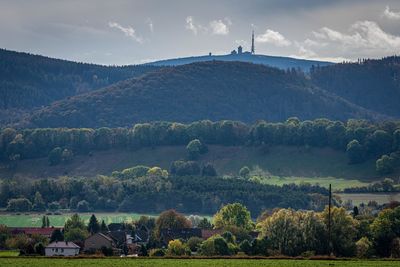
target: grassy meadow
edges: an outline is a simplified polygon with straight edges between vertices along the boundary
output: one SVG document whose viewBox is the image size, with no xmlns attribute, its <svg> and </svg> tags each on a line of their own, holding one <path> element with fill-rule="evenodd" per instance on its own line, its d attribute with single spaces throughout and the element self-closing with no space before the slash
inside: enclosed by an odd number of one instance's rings
<svg viewBox="0 0 400 267">
<path fill-rule="evenodd" d="M 370 161 L 360 164 L 349 165 L 347 158 L 344 152 L 326 148 L 274 146 L 262 151 L 257 147 L 235 146 L 227 146 L 209 145 L 209 151 L 198 160 L 203 163 L 209 162 L 213 164 L 220 175 L 237 175 L 240 168 L 246 165 L 252 169 L 261 170 L 269 176 L 282 177 L 301 177 L 324 184 L 324 179 L 337 179 L 348 180 L 368 182 L 379 180 L 380 178 L 375 171 L 375 161 Z M 0 178 L 22 177 L 20 179 L 53 177 L 66 176 L 81 176 L 92 177 L 99 174 L 108 175 L 115 171 L 138 165 L 159 166 L 168 170 L 172 161 L 183 159 L 187 156 L 185 146 L 160 146 L 153 148 L 143 148 L 135 151 L 121 150 L 95 151 L 91 156 L 77 155 L 71 163 L 54 166 L 49 166 L 47 158 L 21 160 L 15 170 L 8 170 L 0 167 Z M 279 185 L 282 181 L 276 181 Z M 323 180 L 317 181 L 318 177 Z"/>
<path fill-rule="evenodd" d="M 228 266 L 233 267 L 254 267 L 258 266 L 279 267 L 307 267 L 311 266 L 320 267 L 330 266 L 345 267 L 373 267 L 377 266 L 382 267 L 390 267 L 399 266 L 400 261 L 350 260 L 346 261 L 342 260 L 298 260 L 254 259 L 145 259 L 141 258 L 123 259 L 110 258 L 92 259 L 73 259 L 59 258 L 55 259 L 49 258 L 0 258 L 0 266 L 37 267 L 42 267 L 55 266 L 66 267 L 71 266 L 78 267 L 82 266 L 87 267 L 93 266 L 100 267 L 107 267 L 111 266 L 116 267 L 134 266 L 147 267 L 159 266 L 168 267 L 182 266 L 193 267 L 224 267 Z"/>
<path fill-rule="evenodd" d="M 255 176 L 250 179 L 258 182 L 262 184 L 278 185 L 281 186 L 285 184 L 295 183 L 296 184 L 306 183 L 313 184 L 317 184 L 324 187 L 328 188 L 330 183 L 334 191 L 338 190 L 342 190 L 346 188 L 367 186 L 370 183 L 352 179 L 347 179 L 331 177 L 291 177 L 269 176 Z"/>
<path fill-rule="evenodd" d="M 382 204 L 387 203 L 391 201 L 400 201 L 400 193 L 390 194 L 369 193 L 340 193 L 336 195 L 339 195 L 343 201 L 350 200 L 352 201 L 353 205 L 358 205 L 361 203 L 367 204 L 370 201 L 375 201 L 379 204 Z"/>
<path fill-rule="evenodd" d="M 18 215 L 14 213 L 6 214 L 8 213 L 0 214 L 0 224 L 12 227 L 41 227 L 42 222 L 41 219 L 44 214 L 34 213 L 30 213 L 22 214 Z M 106 224 L 124 222 L 130 222 L 139 218 L 143 214 L 131 213 L 94 213 L 99 221 L 104 220 Z M 65 222 L 70 218 L 72 214 L 67 213 L 60 215 L 48 215 L 50 222 L 51 226 L 59 227 L 64 226 Z M 79 214 L 85 221 L 87 224 L 92 213 L 81 213 Z"/>
</svg>

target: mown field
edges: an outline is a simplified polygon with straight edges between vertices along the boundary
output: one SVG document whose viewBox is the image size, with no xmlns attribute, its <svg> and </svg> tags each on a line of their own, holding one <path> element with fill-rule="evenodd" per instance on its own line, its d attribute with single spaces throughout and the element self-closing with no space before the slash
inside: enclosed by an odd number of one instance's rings
<svg viewBox="0 0 400 267">
<path fill-rule="evenodd" d="M 42 222 L 41 220 L 44 214 L 32 213 L 22 214 L 18 215 L 13 213 L 8 214 L 4 213 L 0 215 L 0 224 L 12 227 L 41 227 Z M 104 220 L 106 224 L 124 222 L 130 222 L 137 219 L 144 214 L 130 213 L 94 213 L 99 220 Z M 51 226 L 59 227 L 64 226 L 66 220 L 70 218 L 72 214 L 63 214 L 61 215 L 48 215 L 50 222 Z M 87 224 L 92 213 L 81 213 L 79 214 Z"/>
<path fill-rule="evenodd" d="M 300 267 L 307 267 L 311 266 L 322 267 L 328 266 L 347 267 L 359 266 L 366 267 L 373 267 L 377 266 L 382 267 L 400 266 L 400 261 L 379 261 L 357 260 L 346 261 L 340 260 L 293 260 L 257 259 L 114 259 L 62 259 L 40 258 L 0 258 L 0 266 L 36 267 L 59 266 L 63 267 L 72 266 L 76 267 L 85 266 L 107 267 L 111 266 L 116 267 L 134 266 L 147 267 L 159 266 L 170 267 L 180 266 L 201 267 L 224 267 L 229 266 L 236 267 L 254 267 L 258 266 L 279 267 L 293 266 Z"/>
</svg>

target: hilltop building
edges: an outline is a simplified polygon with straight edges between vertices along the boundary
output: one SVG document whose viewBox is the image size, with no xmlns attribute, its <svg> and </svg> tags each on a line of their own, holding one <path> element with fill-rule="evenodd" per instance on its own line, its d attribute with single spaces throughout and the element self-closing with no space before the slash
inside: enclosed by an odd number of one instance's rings
<svg viewBox="0 0 400 267">
<path fill-rule="evenodd" d="M 251 47 L 251 51 L 249 51 L 243 52 L 243 48 L 240 44 L 238 48 L 237 47 L 237 52 L 236 50 L 232 50 L 230 54 L 232 55 L 236 55 L 249 54 L 254 55 L 255 53 L 255 49 L 254 34 L 254 30 L 252 33 Z"/>
</svg>

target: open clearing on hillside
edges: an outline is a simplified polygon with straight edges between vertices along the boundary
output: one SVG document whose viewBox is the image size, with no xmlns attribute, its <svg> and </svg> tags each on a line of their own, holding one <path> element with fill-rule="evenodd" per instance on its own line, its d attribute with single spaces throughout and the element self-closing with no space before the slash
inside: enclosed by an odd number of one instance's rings
<svg viewBox="0 0 400 267">
<path fill-rule="evenodd" d="M 399 266 L 400 261 L 385 261 L 351 260 L 347 261 L 339 260 L 288 260 L 262 259 L 142 259 L 109 259 L 105 258 L 99 259 L 66 259 L 36 258 L 0 258 L 0 266 L 36 267 L 58 266 L 91 267 L 89 266 L 104 267 L 108 266 L 119 267 L 132 266 L 151 267 L 156 266 L 173 267 L 177 266 L 204 267 L 224 267 L 228 266 L 239 267 L 254 267 L 258 266 L 279 267 L 287 267 L 291 266 L 304 267 L 314 266 L 321 267 L 329 266 L 346 267 L 360 266 L 365 267 L 373 267 L 377 266 L 382 267 L 390 267 Z"/>
<path fill-rule="evenodd" d="M 274 146 L 263 152 L 257 147 L 234 146 L 219 146 L 209 145 L 209 152 L 200 158 L 201 163 L 209 162 L 213 164 L 220 175 L 237 175 L 240 168 L 246 165 L 253 169 L 258 168 L 271 176 L 319 178 L 338 178 L 354 180 L 361 180 L 367 182 L 378 180 L 381 178 L 375 173 L 375 161 L 368 161 L 362 164 L 349 165 L 345 153 L 328 148 L 315 148 L 280 146 Z M 24 179 L 28 177 L 34 178 L 57 177 L 65 175 L 72 176 L 81 176 L 92 177 L 99 174 L 110 175 L 112 171 L 119 170 L 138 165 L 159 166 L 168 170 L 172 161 L 186 158 L 185 146 L 162 146 L 153 148 L 145 148 L 135 151 L 120 150 L 94 151 L 91 156 L 77 155 L 72 162 L 66 165 L 49 166 L 47 158 L 24 160 L 20 161 L 16 169 L 12 171 L 0 167 L 0 178 L 20 177 Z"/>
<path fill-rule="evenodd" d="M 400 193 L 387 194 L 371 193 L 340 193 L 336 195 L 339 195 L 343 201 L 350 200 L 352 201 L 353 205 L 358 205 L 361 203 L 368 204 L 369 201 L 375 201 L 379 204 L 389 203 L 391 201 L 399 201 L 400 203 Z"/>
<path fill-rule="evenodd" d="M 42 216 L 46 214 L 32 213 L 22 214 L 18 215 L 12 213 L 8 214 L 0 214 L 0 223 L 10 227 L 41 227 L 42 223 Z M 84 219 L 87 224 L 91 215 L 95 214 L 99 221 L 104 220 L 106 224 L 115 223 L 126 222 L 130 222 L 139 219 L 140 216 L 145 214 L 129 213 L 79 213 L 80 217 Z M 72 214 L 52 215 L 48 215 L 50 221 L 50 225 L 56 227 L 63 227 L 65 223 L 72 215 Z"/>
</svg>

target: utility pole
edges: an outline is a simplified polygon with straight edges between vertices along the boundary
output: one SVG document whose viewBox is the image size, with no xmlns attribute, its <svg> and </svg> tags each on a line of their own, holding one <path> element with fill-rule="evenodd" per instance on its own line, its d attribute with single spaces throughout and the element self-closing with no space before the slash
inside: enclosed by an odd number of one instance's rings
<svg viewBox="0 0 400 267">
<path fill-rule="evenodd" d="M 332 254 L 332 248 L 331 231 L 331 201 L 332 197 L 331 184 L 329 184 L 329 195 L 328 212 L 328 252 L 330 257 Z"/>
</svg>

